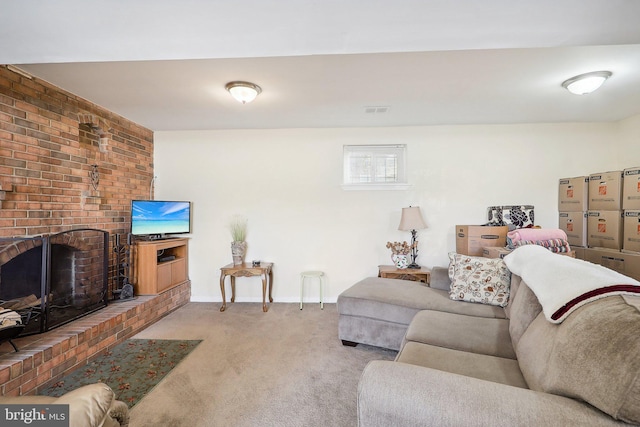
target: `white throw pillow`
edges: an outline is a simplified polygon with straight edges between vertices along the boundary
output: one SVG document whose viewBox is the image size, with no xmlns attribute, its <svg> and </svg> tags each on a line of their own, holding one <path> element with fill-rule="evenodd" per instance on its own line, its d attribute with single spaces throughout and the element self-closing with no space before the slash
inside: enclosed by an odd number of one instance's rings
<svg viewBox="0 0 640 427">
<path fill-rule="evenodd" d="M 508 304 L 510 289 L 510 282 L 511 274 L 503 260 L 498 258 L 475 257 L 453 253 L 449 253 L 449 275 L 451 279 L 450 295 L 451 299 L 499 306 L 504 307 Z"/>
</svg>

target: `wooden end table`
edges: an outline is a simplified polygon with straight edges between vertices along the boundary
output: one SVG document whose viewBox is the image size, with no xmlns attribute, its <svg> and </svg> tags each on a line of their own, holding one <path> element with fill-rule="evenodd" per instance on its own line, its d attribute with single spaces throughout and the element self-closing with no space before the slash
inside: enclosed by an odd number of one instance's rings
<svg viewBox="0 0 640 427">
<path fill-rule="evenodd" d="M 399 269 L 395 266 L 391 265 L 379 265 L 379 273 L 378 277 L 385 278 L 389 278 L 422 282 L 428 285 L 430 284 L 430 269 L 423 267 L 419 269 L 413 269 L 407 268 L 403 269 Z"/>
<path fill-rule="evenodd" d="M 235 277 L 241 277 L 262 276 L 263 311 L 264 312 L 268 312 L 268 307 L 266 303 L 266 299 L 267 281 L 268 283 L 268 288 L 269 302 L 273 303 L 272 292 L 272 286 L 273 278 L 272 269 L 273 263 L 269 263 L 261 262 L 260 266 L 253 266 L 250 264 L 245 263 L 237 265 L 229 264 L 221 268 L 220 286 L 222 295 L 222 305 L 219 311 L 223 312 L 226 310 L 225 287 L 225 280 L 226 276 L 231 276 L 230 280 L 232 293 L 231 300 L 232 304 L 235 300 Z"/>
</svg>

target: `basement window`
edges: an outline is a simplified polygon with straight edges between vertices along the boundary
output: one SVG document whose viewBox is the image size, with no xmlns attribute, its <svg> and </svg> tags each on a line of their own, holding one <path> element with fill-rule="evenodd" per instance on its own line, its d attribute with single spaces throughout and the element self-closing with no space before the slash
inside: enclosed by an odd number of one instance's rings
<svg viewBox="0 0 640 427">
<path fill-rule="evenodd" d="M 346 190 L 403 190 L 408 188 L 406 173 L 406 145 L 344 145 L 343 182 L 342 188 Z"/>
</svg>

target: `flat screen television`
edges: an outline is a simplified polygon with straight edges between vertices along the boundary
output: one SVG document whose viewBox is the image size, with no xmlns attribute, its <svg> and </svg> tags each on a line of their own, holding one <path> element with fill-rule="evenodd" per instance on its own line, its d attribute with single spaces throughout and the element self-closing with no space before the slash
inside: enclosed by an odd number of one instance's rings
<svg viewBox="0 0 640 427">
<path fill-rule="evenodd" d="M 169 235 L 191 233 L 191 202 L 185 201 L 136 200 L 132 200 L 131 205 L 131 234 L 135 236 L 146 236 L 152 238 L 163 238 Z"/>
</svg>

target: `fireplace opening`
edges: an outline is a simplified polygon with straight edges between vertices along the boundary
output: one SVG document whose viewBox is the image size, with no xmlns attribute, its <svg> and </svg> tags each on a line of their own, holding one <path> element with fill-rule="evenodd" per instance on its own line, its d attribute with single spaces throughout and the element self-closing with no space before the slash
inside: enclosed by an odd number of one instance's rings
<svg viewBox="0 0 640 427">
<path fill-rule="evenodd" d="M 0 307 L 13 310 L 21 314 L 22 320 L 25 325 L 22 335 L 38 333 L 42 330 L 43 310 L 42 298 L 43 280 L 43 237 L 34 238 L 17 240 L 11 239 L 1 239 L 2 259 L 7 259 L 11 253 L 18 253 L 0 266 Z"/>
<path fill-rule="evenodd" d="M 22 238 L 0 239 L 0 306 L 19 312 L 26 326 L 22 335 L 44 332 L 90 313 L 107 305 L 108 245 L 108 232 L 90 229 L 82 229 L 64 232 L 53 235 L 34 238 Z"/>
</svg>

